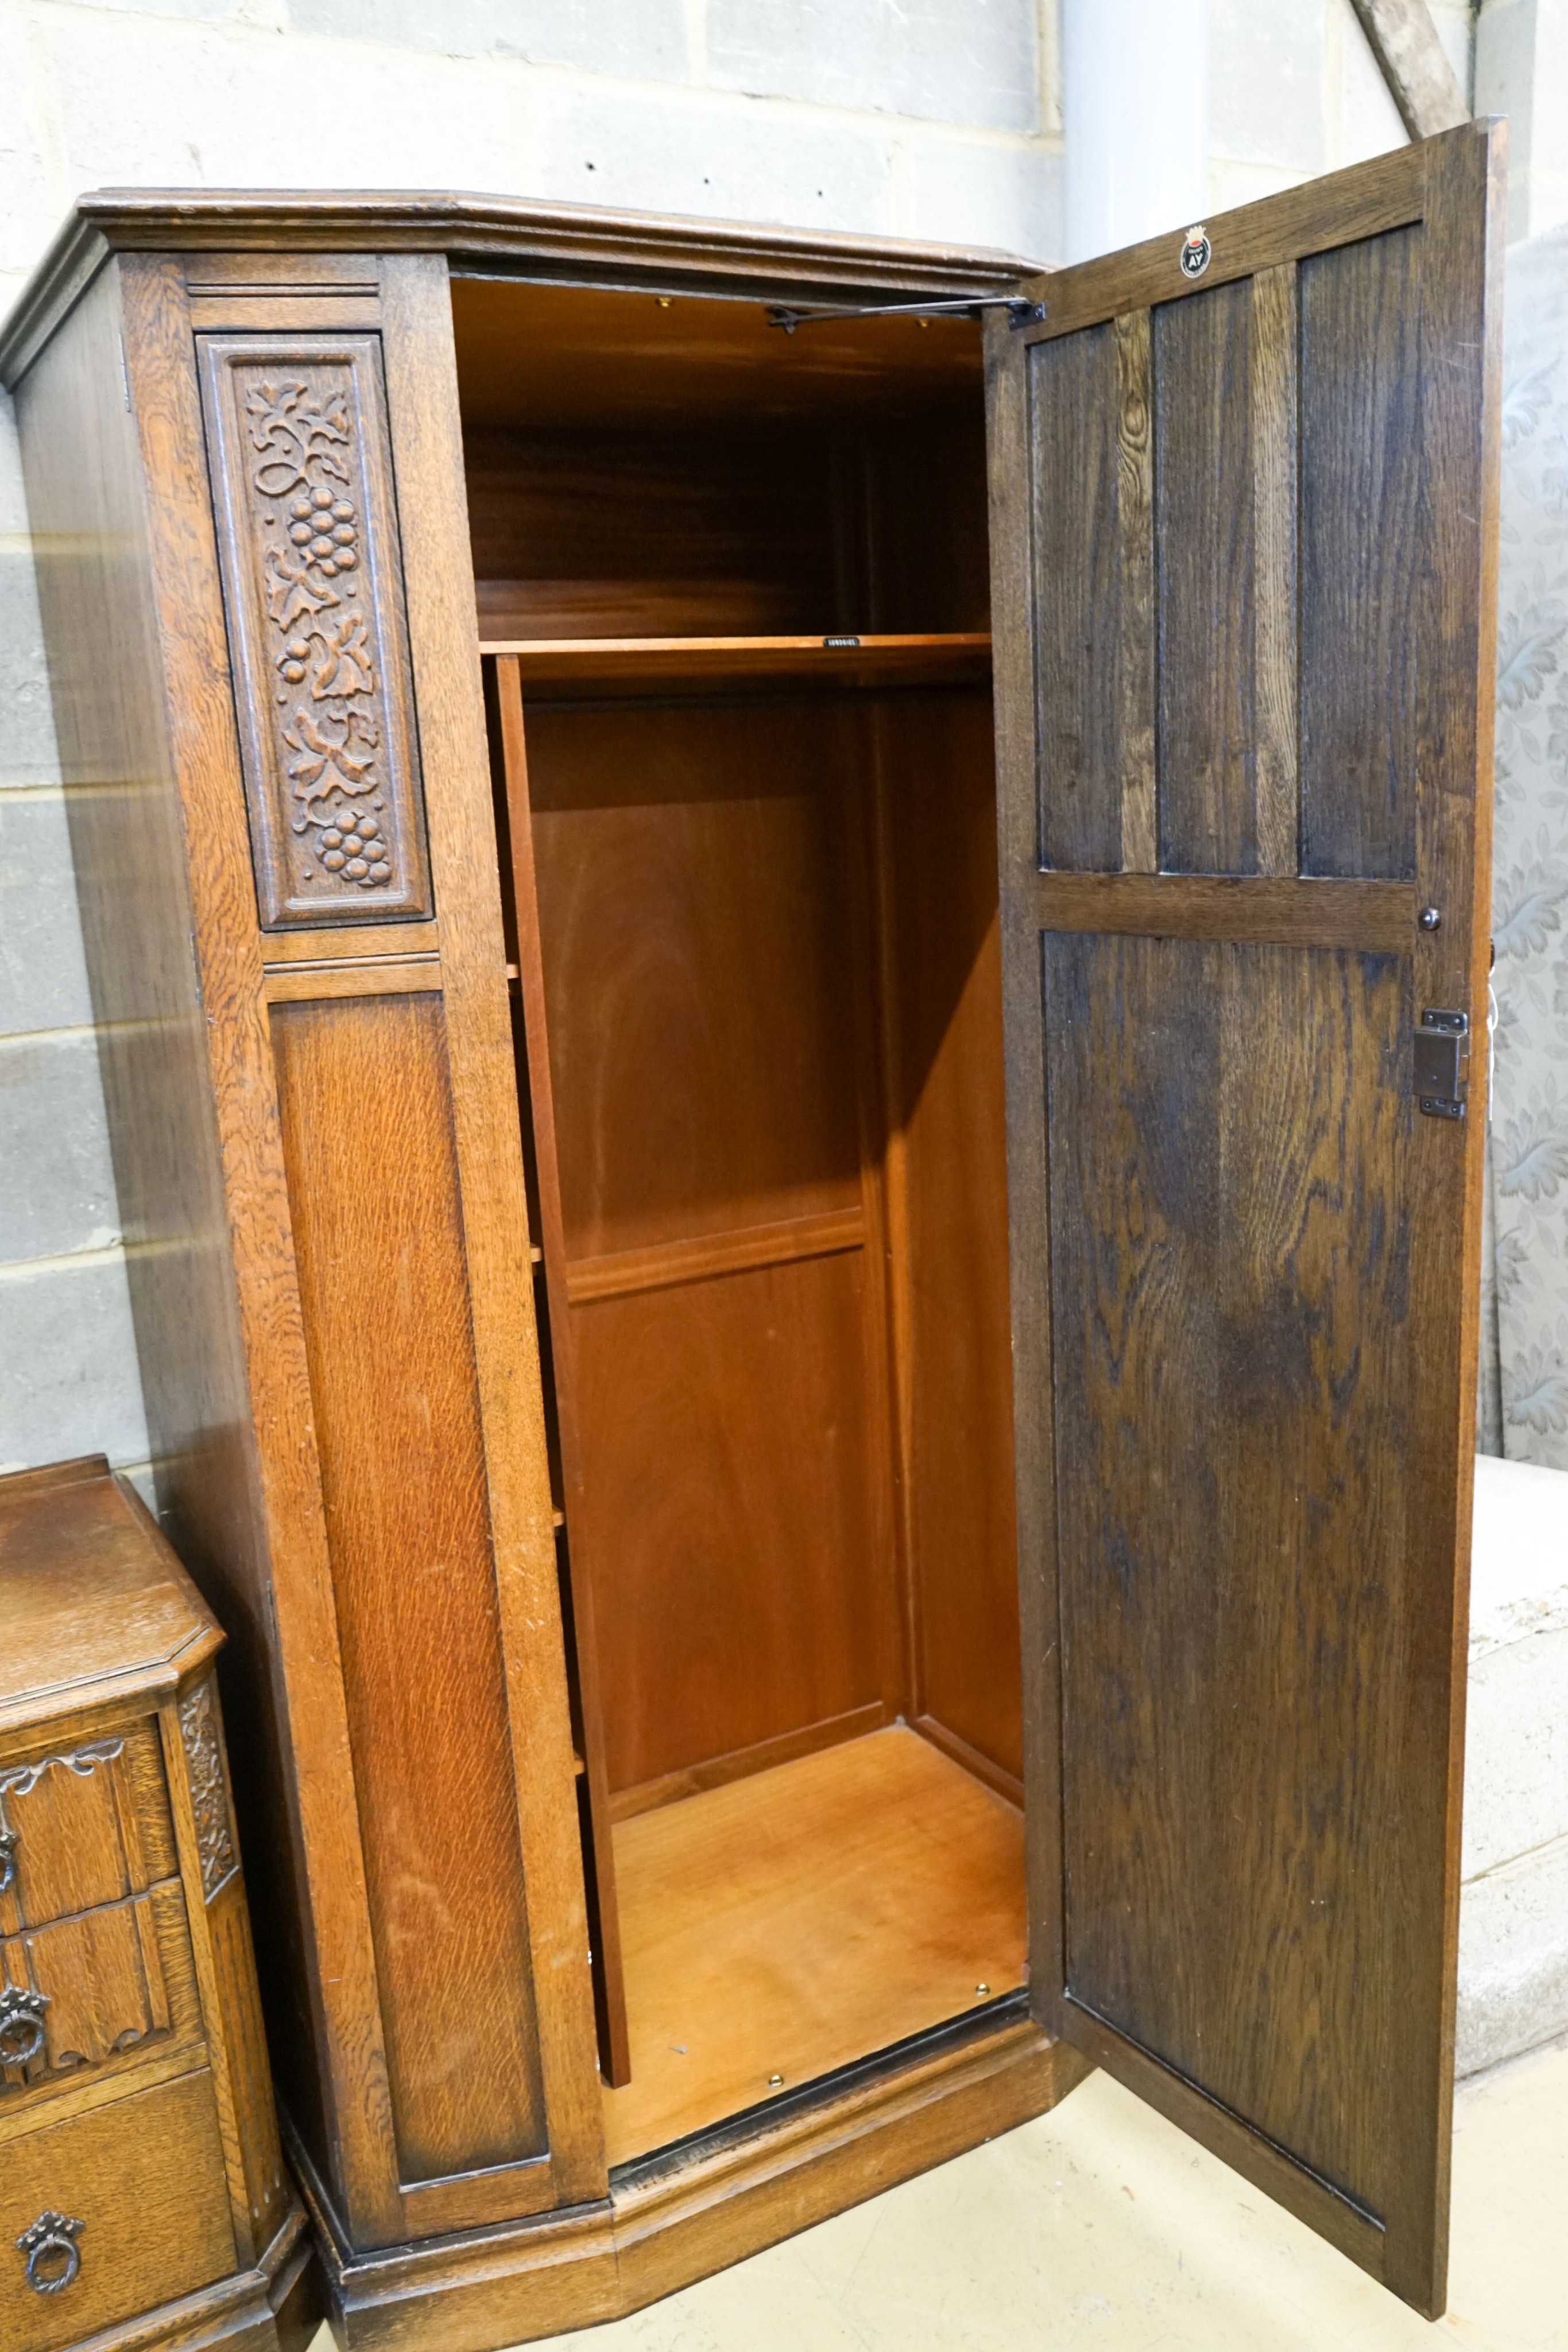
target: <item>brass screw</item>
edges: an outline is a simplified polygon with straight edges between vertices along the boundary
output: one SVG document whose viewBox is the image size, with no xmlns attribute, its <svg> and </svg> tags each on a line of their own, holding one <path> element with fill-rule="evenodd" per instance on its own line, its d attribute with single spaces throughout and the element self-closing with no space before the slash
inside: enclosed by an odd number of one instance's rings
<svg viewBox="0 0 1568 2352">
<path fill-rule="evenodd" d="M 784 2085 L 784 2076 L 779 2073 L 772 2073 L 768 2078 L 768 2087 L 777 2089 Z"/>
<path fill-rule="evenodd" d="M 975 1990 L 977 1997 L 982 1998 L 988 1997 L 990 1992 L 990 1988 L 988 1984 L 984 1982 L 980 1982 L 976 1985 Z"/>
<path fill-rule="evenodd" d="M 672 298 L 666 296 L 656 298 L 658 307 L 664 310 L 669 309 L 672 305 Z"/>
</svg>

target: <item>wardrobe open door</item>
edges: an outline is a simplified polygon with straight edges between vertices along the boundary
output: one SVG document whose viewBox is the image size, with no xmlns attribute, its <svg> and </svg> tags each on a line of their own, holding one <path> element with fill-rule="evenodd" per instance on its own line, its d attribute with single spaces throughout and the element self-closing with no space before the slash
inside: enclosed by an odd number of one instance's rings
<svg viewBox="0 0 1568 2352">
<path fill-rule="evenodd" d="M 1463 1724 L 1484 1130 L 1502 139 L 1479 123 L 1131 250 L 1043 278 L 988 330 L 1010 1207 L 1034 2008 L 1040 2017 L 1427 2315 L 1445 2304 Z"/>
</svg>

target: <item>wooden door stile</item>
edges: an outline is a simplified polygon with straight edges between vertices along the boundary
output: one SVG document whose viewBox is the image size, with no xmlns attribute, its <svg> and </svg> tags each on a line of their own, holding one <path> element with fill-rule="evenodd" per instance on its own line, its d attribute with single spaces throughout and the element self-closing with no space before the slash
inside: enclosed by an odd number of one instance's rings
<svg viewBox="0 0 1568 2352">
<path fill-rule="evenodd" d="M 572 1291 L 567 1260 L 555 1124 L 520 668 L 515 655 L 493 659 L 510 847 L 512 892 L 539 1223 L 563 1490 L 565 1570 L 576 1655 L 583 1753 L 600 2063 L 605 2080 L 613 2089 L 632 2080 L 593 1596 L 585 1557 L 586 1524 L 580 1507 L 582 1471 L 573 1370 Z"/>
</svg>

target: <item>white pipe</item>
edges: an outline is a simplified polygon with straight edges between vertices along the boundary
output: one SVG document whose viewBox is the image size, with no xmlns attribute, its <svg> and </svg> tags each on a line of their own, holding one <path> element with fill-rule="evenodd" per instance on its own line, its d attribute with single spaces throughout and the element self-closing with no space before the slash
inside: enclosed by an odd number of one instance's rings
<svg viewBox="0 0 1568 2352">
<path fill-rule="evenodd" d="M 1208 29 L 1207 0 L 1063 0 L 1063 80 L 1066 163 L 1066 258 L 1076 262 L 1201 220 L 1207 208 Z"/>
</svg>

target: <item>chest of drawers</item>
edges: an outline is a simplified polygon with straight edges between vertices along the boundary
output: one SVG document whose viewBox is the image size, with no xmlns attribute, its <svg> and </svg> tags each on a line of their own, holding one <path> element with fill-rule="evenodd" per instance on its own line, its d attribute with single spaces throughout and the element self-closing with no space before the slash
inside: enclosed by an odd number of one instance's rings
<svg viewBox="0 0 1568 2352">
<path fill-rule="evenodd" d="M 0 1479 L 0 2340 L 13 2352 L 51 2352 L 83 2342 L 149 2352 L 215 2343 L 253 2352 L 296 2352 L 315 2320 L 304 2220 L 279 2158 L 213 1661 L 224 1637 L 134 1495 L 97 1458 Z"/>
</svg>

